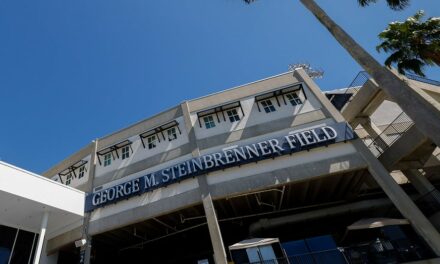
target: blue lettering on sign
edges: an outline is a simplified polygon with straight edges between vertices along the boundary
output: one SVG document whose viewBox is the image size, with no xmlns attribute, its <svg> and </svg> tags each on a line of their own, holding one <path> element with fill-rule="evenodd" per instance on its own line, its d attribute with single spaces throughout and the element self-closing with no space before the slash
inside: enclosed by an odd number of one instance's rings
<svg viewBox="0 0 440 264">
<path fill-rule="evenodd" d="M 214 171 L 258 161 L 278 156 L 289 154 L 316 147 L 353 139 L 356 138 L 351 128 L 345 123 L 339 123 L 298 131 L 293 131 L 282 137 L 265 140 L 255 143 L 226 149 L 222 151 L 208 154 L 188 160 L 166 168 L 143 176 L 87 195 L 86 199 L 85 210 L 87 212 L 106 205 L 112 203 L 162 187 L 185 179 Z"/>
</svg>

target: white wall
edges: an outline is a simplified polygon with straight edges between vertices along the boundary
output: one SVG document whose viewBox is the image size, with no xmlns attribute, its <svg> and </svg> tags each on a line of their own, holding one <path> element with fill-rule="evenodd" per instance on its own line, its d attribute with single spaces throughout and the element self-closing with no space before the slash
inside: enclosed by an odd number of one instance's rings
<svg viewBox="0 0 440 264">
<path fill-rule="evenodd" d="M 86 170 L 83 177 L 79 179 L 79 168 L 75 170 L 77 177 L 76 177 L 72 174 L 71 182 L 68 186 L 75 188 L 87 182 L 89 178 L 91 163 L 91 155 L 89 155 L 77 161 L 83 160 L 88 162 L 84 165 Z M 60 176 L 59 174 L 53 175 L 55 176 L 50 177 L 51 180 L 67 185 L 66 183 L 67 179 L 67 176 Z M 61 182 L 60 177 L 62 177 L 62 181 Z"/>
<path fill-rule="evenodd" d="M 241 104 L 244 112 L 244 116 L 239 108 L 236 109 L 241 119 L 237 122 L 230 122 L 226 112 L 225 111 L 226 122 L 223 118 L 223 114 L 219 113 L 220 122 L 218 122 L 216 115 L 213 115 L 216 127 L 208 129 L 206 128 L 202 117 L 198 121 L 197 113 L 202 111 L 190 112 L 191 121 L 198 139 L 201 139 L 229 132 L 241 130 L 245 128 L 260 124 L 273 122 L 279 119 L 312 111 L 322 107 L 318 100 L 313 95 L 305 84 L 303 84 L 303 89 L 299 95 L 303 102 L 304 103 L 293 107 L 286 97 L 286 105 L 280 95 L 279 98 L 280 106 L 278 106 L 276 99 L 272 98 L 271 100 L 276 110 L 276 112 L 266 113 L 260 103 L 260 111 L 258 111 L 258 107 L 254 97 L 259 95 L 256 94 L 240 99 Z M 266 90 L 263 94 L 271 91 L 275 91 L 280 89 Z M 211 109 L 216 106 L 208 106 L 205 110 Z M 200 128 L 200 121 L 202 126 Z M 302 91 L 304 91 L 305 97 Z"/>
<path fill-rule="evenodd" d="M 165 141 L 161 134 L 157 134 L 155 138 L 160 137 L 161 141 L 156 140 L 156 148 L 148 149 L 147 139 L 145 137 L 144 142 L 146 147 L 144 148 L 141 140 L 139 135 L 135 135 L 126 139 L 132 141 L 131 147 L 132 151 L 129 158 L 122 160 L 121 155 L 121 149 L 118 150 L 119 158 L 114 154 L 115 158 L 109 166 L 104 167 L 104 156 L 100 156 L 101 166 L 97 160 L 95 177 L 99 177 L 110 172 L 121 169 L 131 164 L 148 158 L 158 154 L 166 152 L 179 147 L 189 142 L 186 129 L 184 123 L 183 117 L 180 117 L 175 120 L 179 123 L 181 133 L 180 135 L 176 126 L 177 139 L 169 141 L 167 137 L 167 131 L 164 131 Z M 154 127 L 150 128 L 154 130 Z"/>
</svg>

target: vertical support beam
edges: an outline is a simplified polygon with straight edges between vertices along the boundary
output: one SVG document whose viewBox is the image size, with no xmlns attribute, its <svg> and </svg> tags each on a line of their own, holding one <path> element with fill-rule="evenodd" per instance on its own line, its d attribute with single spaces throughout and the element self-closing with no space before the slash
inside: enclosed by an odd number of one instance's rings
<svg viewBox="0 0 440 264">
<path fill-rule="evenodd" d="M 80 257 L 80 264 L 89 264 L 90 260 L 92 244 L 92 237 L 88 234 L 88 229 L 92 212 L 88 212 L 84 214 L 82 237 L 86 241 L 85 245 L 81 248 Z M 98 141 L 97 139 L 93 141 L 93 146 L 91 156 L 90 168 L 89 177 L 86 189 L 89 193 L 93 192 L 95 175 L 96 171 L 96 163 L 97 157 Z"/>
<path fill-rule="evenodd" d="M 318 6 L 314 0 L 299 0 L 319 21 L 346 50 L 373 78 L 384 92 L 394 101 L 399 104 L 402 109 L 415 123 L 418 129 L 429 138 L 438 146 L 440 146 L 440 118 L 440 103 L 436 101 L 424 91 L 421 89 L 415 89 L 411 87 L 388 69 L 380 64 L 356 42 Z"/>
<path fill-rule="evenodd" d="M 437 256 L 440 256 L 440 236 L 438 232 L 409 197 L 391 176 L 379 161 L 374 157 L 361 140 L 358 139 L 351 141 L 357 150 L 365 160 L 368 166 L 368 170 L 379 185 L 403 216 L 409 220 L 414 228 L 433 250 Z"/>
<path fill-rule="evenodd" d="M 369 117 L 362 120 L 361 123 L 362 126 L 370 136 L 371 140 L 375 140 L 375 144 L 381 148 L 382 152 L 386 149 L 388 148 L 387 140 L 386 139 L 386 135 L 381 135 L 382 131 L 373 123 Z"/>
<path fill-rule="evenodd" d="M 436 189 L 431 183 L 419 170 L 415 169 L 408 169 L 410 170 L 406 170 L 402 171 L 414 187 L 419 193 L 419 194 L 424 195 L 433 191 Z M 432 196 L 436 199 L 439 204 L 440 204 L 440 200 L 437 199 L 437 195 Z"/>
<path fill-rule="evenodd" d="M 218 223 L 216 214 L 211 195 L 209 191 L 209 186 L 206 179 L 206 175 L 202 175 L 197 178 L 201 195 L 201 197 L 206 218 L 212 245 L 214 253 L 214 259 L 216 264 L 227 264 L 227 260 L 226 253 L 224 247 L 220 228 Z M 197 138 L 195 134 L 194 128 L 190 116 L 190 107 L 187 101 L 181 104 L 186 130 L 188 133 L 189 142 L 191 149 L 193 158 L 200 156 L 199 148 L 197 142 Z"/>
<path fill-rule="evenodd" d="M 9 257 L 8 262 L 8 264 L 10 264 L 14 253 L 15 246 L 17 239 L 20 229 L 17 228 L 16 231 L 16 233 L 13 244 Z"/>
<path fill-rule="evenodd" d="M 210 193 L 202 198 L 203 205 L 206 217 L 212 245 L 214 252 L 214 258 L 216 264 L 227 264 L 227 260 L 226 253 L 224 247 L 221 233 L 212 199 Z"/>
<path fill-rule="evenodd" d="M 41 255 L 46 232 L 49 214 L 49 212 L 45 211 L 42 218 L 40 233 L 39 234 L 38 242 L 35 254 L 34 263 L 35 264 L 39 264 L 40 262 Z"/>
<path fill-rule="evenodd" d="M 293 75 L 295 77 L 300 81 L 302 81 L 306 84 L 309 89 L 308 89 L 313 95 L 313 96 L 319 100 L 323 107 L 321 109 L 327 117 L 331 117 L 337 122 L 344 122 L 345 120 L 341 113 L 340 113 L 326 97 L 324 94 L 317 85 L 302 68 L 298 68 L 294 70 Z"/>
</svg>

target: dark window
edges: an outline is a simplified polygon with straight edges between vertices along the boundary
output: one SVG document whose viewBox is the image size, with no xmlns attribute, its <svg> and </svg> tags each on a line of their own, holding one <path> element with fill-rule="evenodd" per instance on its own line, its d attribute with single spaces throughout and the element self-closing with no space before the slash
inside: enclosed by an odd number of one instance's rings
<svg viewBox="0 0 440 264">
<path fill-rule="evenodd" d="M 20 230 L 14 247 L 14 251 L 11 259 L 11 263 L 18 264 L 28 264 L 29 259 L 31 256 L 32 251 L 33 247 L 37 242 L 35 239 L 35 234 L 27 231 L 21 230 Z"/>
<path fill-rule="evenodd" d="M 67 174 L 66 185 L 70 185 L 72 180 L 72 176 L 69 172 L 68 176 Z"/>
<path fill-rule="evenodd" d="M 288 99 L 292 106 L 294 106 L 302 104 L 302 102 L 300 98 L 298 96 L 297 92 L 294 92 L 286 94 L 287 99 Z"/>
<path fill-rule="evenodd" d="M 211 114 L 210 116 L 207 116 L 203 117 L 204 123 L 205 123 L 205 127 L 208 129 L 215 127 L 215 123 L 213 118 Z"/>
<path fill-rule="evenodd" d="M 230 122 L 235 122 L 240 120 L 240 118 L 236 109 L 231 109 L 226 111 L 229 118 Z"/>
<path fill-rule="evenodd" d="M 124 146 L 122 149 L 122 160 L 129 158 L 130 154 L 130 147 L 128 146 Z"/>
<path fill-rule="evenodd" d="M 14 243 L 15 237 L 17 233 L 17 229 L 4 226 L 0 225 L 0 262 L 1 264 L 6 263 L 8 263 L 10 255 L 12 252 L 12 248 Z"/>
<path fill-rule="evenodd" d="M 79 168 L 79 171 L 78 178 L 80 178 L 84 177 L 85 173 L 85 166 L 83 166 Z"/>
<path fill-rule="evenodd" d="M 147 138 L 147 140 L 148 148 L 151 149 L 155 148 L 157 145 L 156 135 L 153 135 Z"/>
<path fill-rule="evenodd" d="M 108 153 L 104 155 L 104 167 L 111 165 L 112 154 L 110 153 Z"/>
<path fill-rule="evenodd" d="M 268 100 L 263 100 L 260 102 L 263 107 L 263 109 L 264 109 L 266 113 L 268 113 L 276 111 L 276 110 L 270 99 L 266 99 Z"/>
<path fill-rule="evenodd" d="M 171 141 L 177 139 L 177 132 L 175 127 L 173 127 L 167 130 L 168 137 L 168 140 Z"/>
</svg>

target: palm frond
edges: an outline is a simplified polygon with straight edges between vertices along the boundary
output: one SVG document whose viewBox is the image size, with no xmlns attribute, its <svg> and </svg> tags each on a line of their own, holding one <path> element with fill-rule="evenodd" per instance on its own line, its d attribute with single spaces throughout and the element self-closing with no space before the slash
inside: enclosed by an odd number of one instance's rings
<svg viewBox="0 0 440 264">
<path fill-rule="evenodd" d="M 394 10 L 401 10 L 408 6 L 409 5 L 411 0 L 386 0 L 387 3 L 390 8 Z M 358 3 L 363 7 L 377 2 L 377 0 L 358 0 Z"/>
<path fill-rule="evenodd" d="M 404 75 L 405 75 L 406 71 L 411 71 L 420 76 L 425 77 L 425 75 L 423 72 L 423 67 L 424 63 L 421 61 L 417 59 L 409 59 L 411 60 L 406 60 L 402 61 L 397 64 L 398 70 L 398 72 Z"/>
</svg>

